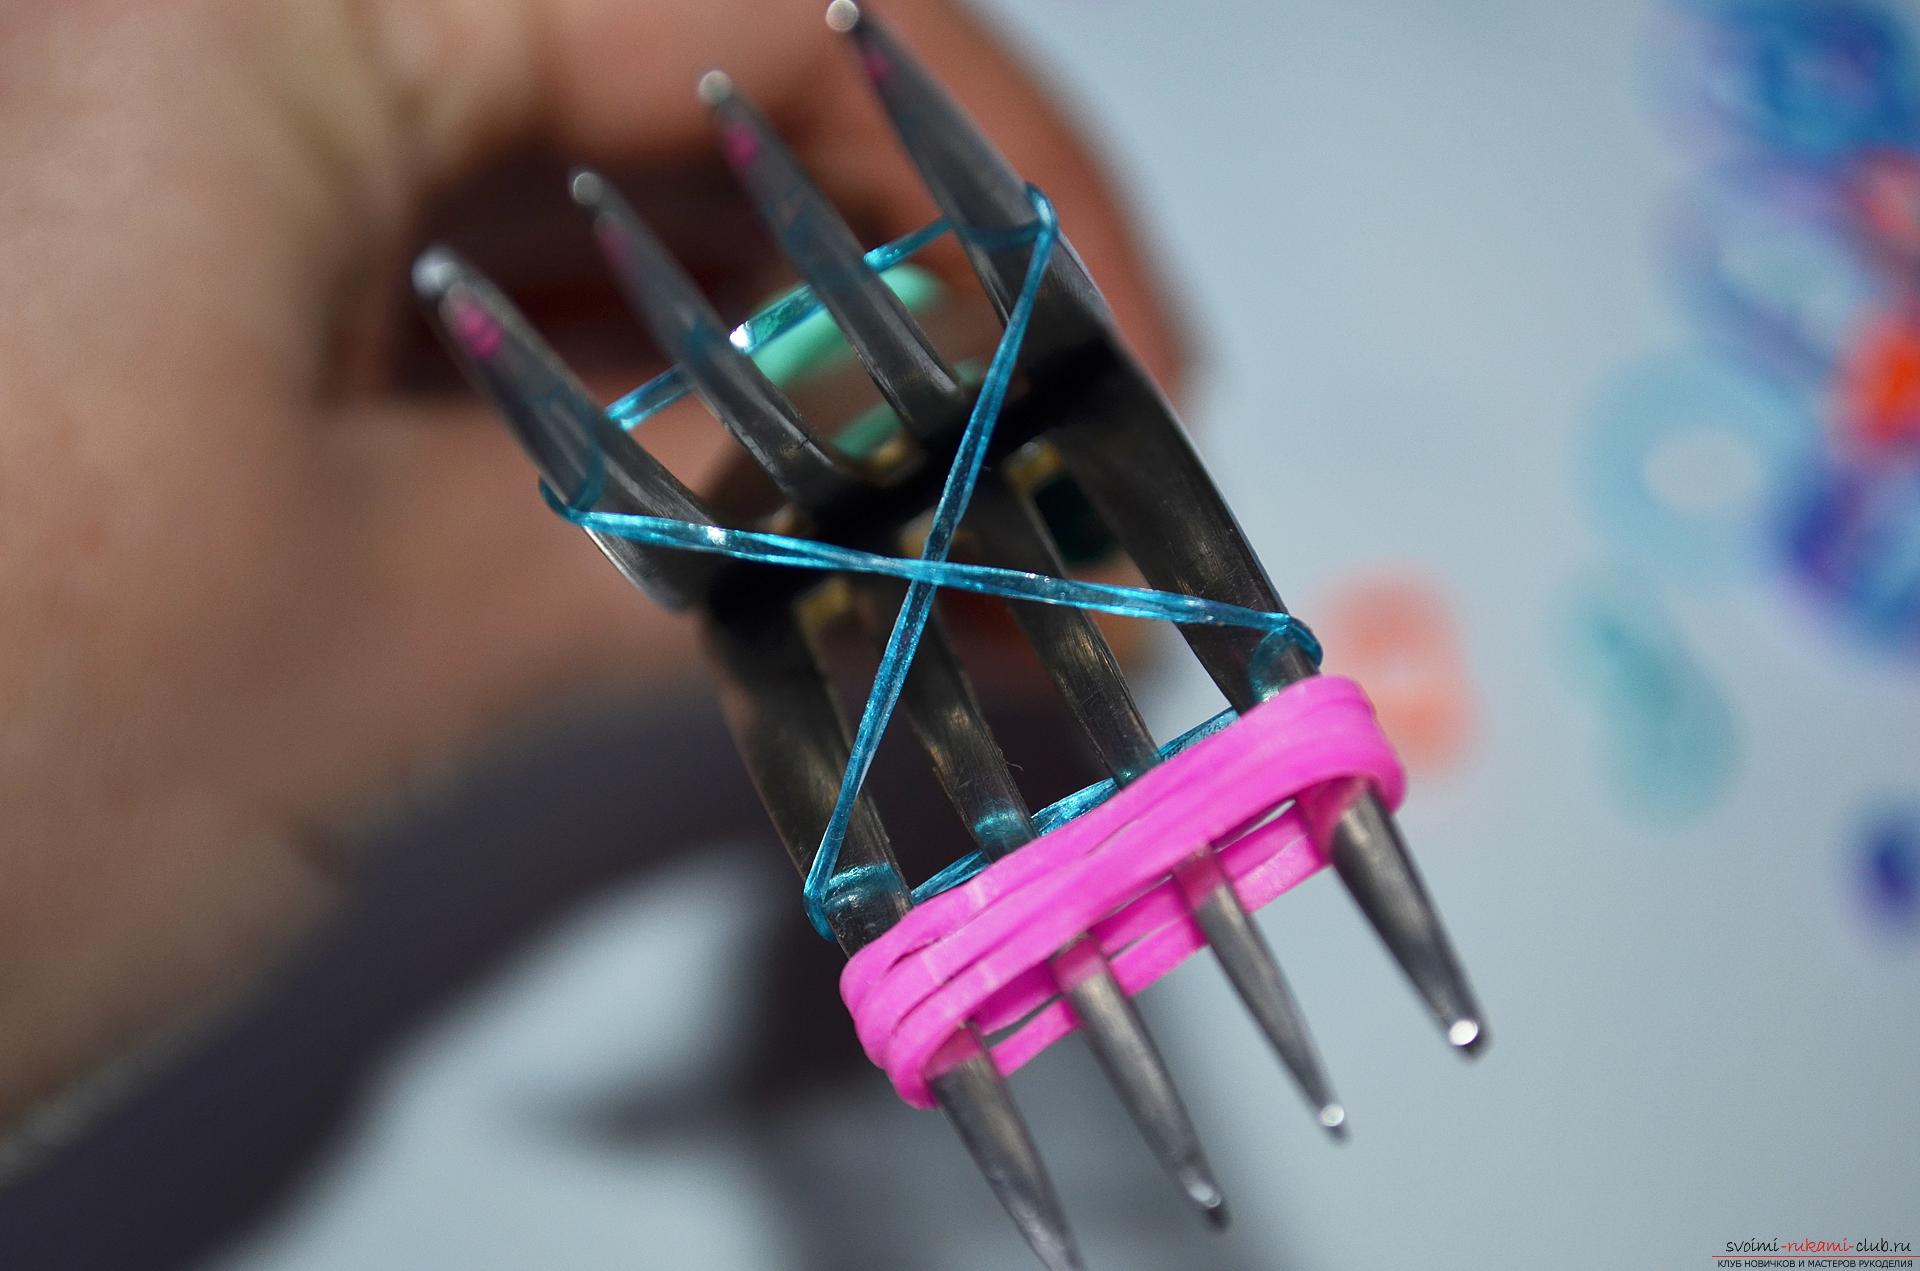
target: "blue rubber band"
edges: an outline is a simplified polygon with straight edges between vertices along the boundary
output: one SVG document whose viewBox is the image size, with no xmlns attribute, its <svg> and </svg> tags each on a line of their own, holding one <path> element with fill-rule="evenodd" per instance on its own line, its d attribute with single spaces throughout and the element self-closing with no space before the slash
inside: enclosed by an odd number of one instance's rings
<svg viewBox="0 0 1920 1271">
<path fill-rule="evenodd" d="M 1031 246 L 1026 274 L 976 398 L 918 559 L 881 555 L 801 538 L 649 516 L 594 511 L 601 483 L 591 480 L 569 501 L 542 484 L 542 495 L 558 514 L 584 529 L 662 548 L 719 554 L 753 562 L 817 570 L 882 574 L 909 582 L 857 729 L 832 815 L 802 889 L 808 917 L 822 937 L 832 938 L 826 912 L 830 897 L 858 883 L 853 871 L 838 871 L 841 844 L 866 776 L 897 702 L 939 589 L 946 588 L 1186 625 L 1228 626 L 1265 631 L 1269 639 L 1298 646 L 1318 664 L 1321 649 L 1309 630 L 1287 613 L 1262 611 L 1181 594 L 1070 579 L 949 561 L 946 554 L 977 483 L 1052 252 L 1060 239 L 1055 211 L 1043 191 L 1029 186 L 1035 221 L 1005 232 L 960 231 L 971 241 L 995 247 Z M 770 305 L 731 332 L 730 342 L 748 354 L 823 307 L 804 285 Z M 608 406 L 608 418 L 629 431 L 688 393 L 690 385 L 675 367 Z M 1110 779 L 1084 788 L 1044 808 L 1032 820 L 1042 834 L 1099 804 L 1117 788 Z M 909 258 L 952 228 L 942 221 L 865 254 L 868 266 L 881 272 Z M 985 859 L 975 852 L 944 868 L 912 892 L 916 903 L 967 880 L 984 867 Z M 1236 714 L 1228 710 L 1160 748 L 1165 757 L 1231 724 Z"/>
</svg>

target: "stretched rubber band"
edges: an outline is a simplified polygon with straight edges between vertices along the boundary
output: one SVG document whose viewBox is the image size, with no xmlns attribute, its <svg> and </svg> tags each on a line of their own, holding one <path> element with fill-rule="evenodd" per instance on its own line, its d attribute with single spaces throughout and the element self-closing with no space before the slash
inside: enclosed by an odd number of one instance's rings
<svg viewBox="0 0 1920 1271">
<path fill-rule="evenodd" d="M 1031 245 L 1026 275 L 983 379 L 918 559 L 879 555 L 789 536 L 726 528 L 667 518 L 594 511 L 605 469 L 597 467 L 581 488 L 565 499 L 542 483 L 542 495 L 561 516 L 586 529 L 664 548 L 715 553 L 760 563 L 812 569 L 886 574 L 909 583 L 858 727 L 829 824 L 805 881 L 804 899 L 809 919 L 821 936 L 831 938 L 826 905 L 841 883 L 857 882 L 837 870 L 844 833 L 931 613 L 935 591 L 942 587 L 1184 624 L 1235 626 L 1268 632 L 1268 645 L 1292 643 L 1318 663 L 1321 650 L 1309 631 L 1287 613 L 1259 611 L 1191 596 L 951 562 L 946 554 L 977 482 L 1058 233 L 1055 211 L 1043 191 L 1029 186 L 1035 222 L 1009 231 L 956 231 L 975 243 L 1004 247 Z M 810 289 L 799 287 L 734 330 L 729 339 L 749 354 L 823 308 Z M 689 392 L 685 377 L 675 367 L 612 404 L 606 414 L 629 431 Z M 867 266 L 881 272 L 910 258 L 951 228 L 939 222 L 866 254 Z M 1048 808 L 1055 822 L 1085 814 L 1113 793 L 1113 783 L 1105 781 L 1075 793 Z M 961 884 L 984 864 L 976 853 L 942 870 L 913 893 L 919 900 Z M 1227 713 L 1173 743 L 1180 747 L 1232 720 Z"/>
<path fill-rule="evenodd" d="M 1321 649 L 1306 627 L 1288 613 L 1255 610 L 1178 593 L 1072 579 L 952 561 L 888 556 L 780 534 L 726 528 L 652 516 L 582 510 L 542 487 L 549 506 L 566 519 L 583 528 L 654 546 L 722 555 L 760 563 L 823 571 L 883 574 L 936 589 L 946 587 L 1014 599 L 1085 609 L 1127 617 L 1162 620 L 1184 625 L 1234 626 L 1267 631 L 1297 643 L 1318 661 Z"/>
<path fill-rule="evenodd" d="M 910 1105 L 932 1106 L 925 1071 L 935 1052 L 968 1020 L 989 1033 L 1011 1029 L 991 1050 L 998 1068 L 1010 1074 L 1078 1025 L 1058 995 L 1046 961 L 1073 937 L 1087 931 L 1100 943 L 1124 992 L 1136 994 L 1204 946 L 1204 937 L 1168 873 L 1189 855 L 1210 848 L 1248 910 L 1258 909 L 1326 864 L 1311 822 L 1313 789 L 1333 780 L 1365 777 L 1396 807 L 1404 793 L 1404 773 L 1359 686 L 1341 677 L 1319 676 L 1299 682 L 1143 776 L 1099 806 L 1059 826 L 959 886 L 915 907 L 900 923 L 851 958 L 840 983 L 865 1051 Z"/>
<path fill-rule="evenodd" d="M 943 562 L 978 478 L 1052 250 L 1058 238 L 1057 220 L 1050 202 L 1037 190 L 1030 187 L 1036 218 L 1026 276 L 971 412 L 923 543 L 922 561 Z M 929 618 L 936 589 L 933 583 L 918 578 L 909 583 L 858 726 L 828 828 L 805 881 L 805 904 L 817 931 L 828 935 L 825 907 L 842 842 L 865 779 L 904 684 L 908 670 Z"/>
</svg>

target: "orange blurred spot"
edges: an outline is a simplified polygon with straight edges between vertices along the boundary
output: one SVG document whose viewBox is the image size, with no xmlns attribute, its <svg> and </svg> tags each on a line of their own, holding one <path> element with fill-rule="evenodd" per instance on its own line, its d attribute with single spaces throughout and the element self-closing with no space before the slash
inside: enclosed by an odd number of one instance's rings
<svg viewBox="0 0 1920 1271">
<path fill-rule="evenodd" d="M 1421 578 L 1396 572 L 1348 579 L 1307 619 L 1326 649 L 1326 670 L 1358 680 L 1374 703 L 1382 726 L 1410 767 L 1436 773 L 1456 766 L 1468 752 L 1472 729 L 1472 710 L 1462 646 L 1449 609 L 1439 590 Z"/>
<path fill-rule="evenodd" d="M 1920 443 L 1920 313 L 1900 312 L 1883 317 L 1871 325 L 1841 367 L 1837 389 L 1840 430 L 1846 440 L 1872 451 Z"/>
</svg>

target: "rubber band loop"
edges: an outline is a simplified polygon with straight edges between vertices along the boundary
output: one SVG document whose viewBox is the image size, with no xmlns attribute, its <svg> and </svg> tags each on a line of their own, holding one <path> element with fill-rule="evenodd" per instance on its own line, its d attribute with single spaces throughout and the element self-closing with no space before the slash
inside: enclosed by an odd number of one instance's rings
<svg viewBox="0 0 1920 1271">
<path fill-rule="evenodd" d="M 883 574 L 909 583 L 859 723 L 832 815 L 802 889 L 808 917 L 821 936 L 831 938 L 826 903 L 847 880 L 837 873 L 841 844 L 862 786 L 895 706 L 939 589 L 946 588 L 1187 625 L 1231 626 L 1267 632 L 1268 646 L 1282 642 L 1299 647 L 1318 665 L 1321 649 L 1309 630 L 1290 615 L 1155 590 L 1089 582 L 949 561 L 946 555 L 979 477 L 1059 231 L 1054 209 L 1042 190 L 1027 187 L 1036 220 L 1025 226 L 1003 231 L 954 230 L 942 221 L 865 254 L 866 264 L 878 272 L 900 264 L 950 230 L 977 244 L 1004 248 L 1031 245 L 1026 274 L 982 381 L 918 559 L 881 555 L 785 535 L 700 524 L 669 518 L 595 511 L 604 464 L 568 499 L 542 484 L 542 496 L 559 515 L 584 529 L 658 547 L 718 554 L 758 563 L 819 570 Z M 733 330 L 730 343 L 750 354 L 823 308 L 813 291 L 802 285 Z M 690 391 L 684 375 L 675 367 L 611 404 L 605 413 L 629 432 Z M 1097 783 L 1062 799 L 1038 815 L 1040 826 L 1067 824 L 1113 797 L 1114 782 Z M 913 892 L 917 901 L 943 892 L 976 875 L 983 863 L 976 853 L 942 870 Z M 1162 754 L 1175 754 L 1233 721 L 1229 711 L 1170 744 Z"/>
<path fill-rule="evenodd" d="M 1329 782 L 1363 777 L 1394 807 L 1404 794 L 1404 773 L 1363 692 L 1349 679 L 1321 676 L 1303 680 L 1149 772 L 1099 806 L 1065 823 L 983 870 L 972 880 L 914 907 L 902 921 L 851 958 L 841 977 L 842 993 L 869 1059 L 886 1071 L 903 1100 L 918 1107 L 932 1106 L 925 1069 L 937 1050 L 968 1020 L 987 1033 L 1010 1029 L 991 1049 L 998 1068 L 1009 1074 L 1078 1026 L 1044 963 L 1081 931 L 1098 940 L 1123 991 L 1135 995 L 1204 946 L 1204 937 L 1169 874 L 1184 858 L 1210 848 L 1249 911 L 1266 904 L 1325 866 L 1311 792 Z"/>
<path fill-rule="evenodd" d="M 722 555 L 753 562 L 814 570 L 885 575 L 936 588 L 950 588 L 1007 598 L 1090 610 L 1119 616 L 1166 621 L 1181 625 L 1227 626 L 1263 630 L 1290 639 L 1318 662 L 1322 649 L 1307 627 L 1291 614 L 1256 610 L 1182 594 L 1056 577 L 1008 569 L 949 561 L 887 556 L 791 536 L 698 524 L 669 518 L 582 510 L 542 485 L 542 492 L 552 510 L 579 527 L 652 546 Z"/>
</svg>

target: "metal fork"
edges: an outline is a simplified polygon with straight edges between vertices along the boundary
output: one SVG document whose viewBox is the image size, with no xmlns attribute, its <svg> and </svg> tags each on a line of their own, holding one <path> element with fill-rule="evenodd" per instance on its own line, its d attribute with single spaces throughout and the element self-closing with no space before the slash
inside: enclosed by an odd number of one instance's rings
<svg viewBox="0 0 1920 1271">
<path fill-rule="evenodd" d="M 848 462 L 753 365 L 670 255 L 602 178 L 582 172 L 572 182 L 622 286 L 661 347 L 784 497 L 799 529 L 870 550 L 897 551 L 905 523 L 929 504 L 974 395 L 864 261 L 857 240 L 772 131 L 721 75 L 701 83 L 737 172 L 792 261 L 848 338 L 920 453 L 921 469 L 874 475 Z M 1275 611 L 1279 598 L 1159 392 L 1117 343 L 1103 301 L 1064 238 L 1044 279 L 999 442 L 962 526 L 962 546 L 981 562 L 1058 576 L 1066 566 L 1027 497 L 993 462 L 1036 437 L 1053 447 L 1152 586 Z M 804 877 L 814 860 L 848 756 L 848 728 L 794 609 L 814 584 L 779 570 L 642 547 L 618 536 L 589 533 L 625 575 L 673 608 L 696 607 L 737 744 L 780 836 Z M 605 510 L 723 523 L 606 415 L 498 292 L 451 254 L 431 251 L 416 266 L 416 285 L 468 376 L 496 404 L 555 491 Z M 1033 218 L 1027 187 L 919 65 L 848 0 L 834 0 L 828 21 L 853 37 L 890 120 L 1003 316 L 1021 287 L 1027 249 L 994 245 L 972 232 L 1017 230 Z M 1308 809 L 1326 831 L 1333 865 L 1457 1047 L 1469 1052 L 1485 1042 L 1483 1018 L 1394 824 L 1372 789 L 1353 782 Z M 1158 1051 L 1095 944 L 1084 937 L 1055 954 L 1052 970 L 1110 1078 L 1162 1163 L 1205 1214 L 1222 1220 L 1225 1206 Z M 902 706 L 951 802 L 988 856 L 1011 852 L 1033 835 L 1027 807 L 980 712 L 966 674 L 936 618 L 908 675 Z M 1049 1267 L 1080 1266 L 1057 1196 L 978 1031 L 968 1025 L 938 1055 L 929 1085 L 1024 1236 Z M 1329 1130 L 1345 1123 L 1290 989 L 1209 850 L 1180 865 L 1174 876 L 1230 978 Z M 1158 763 L 1159 755 L 1110 648 L 1083 611 L 1014 601 L 1010 608 L 1093 750 L 1121 783 Z M 856 803 L 826 914 L 835 938 L 850 954 L 898 921 L 912 901 L 878 816 L 864 797 Z M 1316 669 L 1298 648 L 1257 663 L 1257 633 L 1198 627 L 1182 629 L 1196 655 L 1235 708 L 1248 708 Z M 882 632 L 899 600 L 899 584 L 862 578 L 853 586 L 868 634 Z"/>
</svg>

